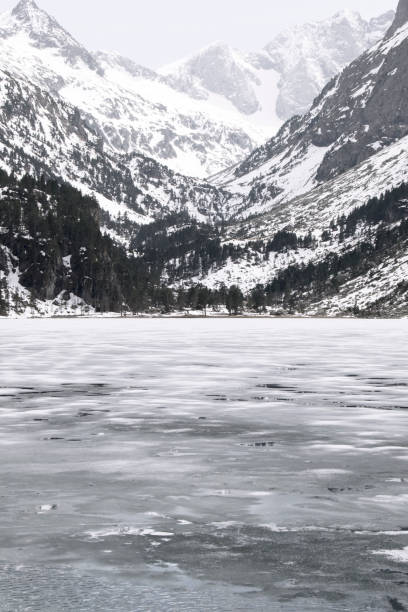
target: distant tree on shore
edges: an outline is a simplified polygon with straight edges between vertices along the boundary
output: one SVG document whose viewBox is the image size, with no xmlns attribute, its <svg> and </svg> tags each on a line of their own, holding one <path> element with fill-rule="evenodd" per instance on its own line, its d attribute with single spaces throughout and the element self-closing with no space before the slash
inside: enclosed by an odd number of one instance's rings
<svg viewBox="0 0 408 612">
<path fill-rule="evenodd" d="M 8 307 L 9 301 L 7 284 L 5 278 L 4 278 L 0 280 L 0 316 L 7 316 L 9 308 Z"/>
<path fill-rule="evenodd" d="M 230 315 L 238 315 L 243 306 L 244 301 L 244 297 L 240 288 L 236 285 L 232 285 L 229 290 L 227 296 L 226 300 L 226 304 L 228 311 Z"/>
</svg>

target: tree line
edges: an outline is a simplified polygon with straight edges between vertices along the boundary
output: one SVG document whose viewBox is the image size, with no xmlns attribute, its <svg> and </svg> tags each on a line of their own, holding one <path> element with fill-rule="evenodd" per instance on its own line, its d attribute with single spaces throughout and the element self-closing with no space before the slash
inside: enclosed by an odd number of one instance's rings
<svg viewBox="0 0 408 612">
<path fill-rule="evenodd" d="M 207 244 L 214 245 L 214 253 L 218 242 L 208 238 L 209 228 L 196 226 L 182 230 L 175 241 L 154 238 L 161 224 L 164 231 L 165 222 L 157 222 L 157 226 L 146 235 L 141 227 L 137 248 L 144 248 L 142 256 L 135 255 L 100 232 L 103 214 L 94 198 L 86 196 L 68 184 L 43 177 L 36 179 L 28 175 L 19 179 L 0 170 L 0 205 L 0 315 L 6 315 L 19 299 L 18 295 L 9 295 L 6 278 L 9 272 L 7 260 L 1 247 L 8 248 L 13 266 L 20 271 L 19 283 L 30 292 L 32 303 L 36 300 L 54 300 L 58 296 L 75 294 L 99 312 L 126 312 L 139 313 L 153 309 L 168 313 L 176 308 L 205 311 L 209 308 L 227 307 L 230 314 L 238 314 L 243 305 L 244 297 L 237 286 L 212 290 L 198 284 L 188 289 L 174 290 L 163 282 L 163 268 L 167 257 L 177 256 L 177 249 L 192 242 L 204 254 Z M 214 254 L 209 248 L 209 258 Z"/>
<path fill-rule="evenodd" d="M 267 308 L 286 311 L 301 310 L 308 301 L 335 294 L 345 282 L 372 269 L 385 255 L 398 249 L 408 237 L 408 185 L 404 184 L 334 220 L 321 236 L 322 241 L 335 240 L 337 244 L 356 234 L 361 225 L 366 226 L 365 236 L 345 252 L 332 252 L 320 261 L 289 266 L 264 285 L 258 285 L 244 295 L 237 285 L 209 288 L 190 279 L 200 278 L 229 262 L 251 259 L 253 264 L 260 263 L 273 252 L 277 253 L 316 246 L 316 239 L 311 233 L 300 236 L 288 230 L 280 230 L 268 240 L 237 243 L 224 242 L 224 227 L 199 223 L 184 212 L 175 213 L 146 226 L 136 227 L 125 216 L 116 221 L 129 239 L 127 247 L 117 243 L 108 235 L 102 233 L 100 228 L 114 223 L 99 207 L 95 199 L 84 195 L 68 184 L 42 176 L 37 179 L 25 175 L 21 180 L 0 170 L 0 315 L 6 314 L 19 296 L 9 294 L 5 277 L 9 271 L 4 249 L 8 249 L 14 268 L 19 268 L 21 285 L 29 291 L 32 300 L 53 300 L 58 296 L 77 295 L 98 312 L 142 313 L 151 310 L 167 313 L 174 311 L 202 311 L 226 309 L 233 316 L 245 309 L 260 313 Z"/>
</svg>

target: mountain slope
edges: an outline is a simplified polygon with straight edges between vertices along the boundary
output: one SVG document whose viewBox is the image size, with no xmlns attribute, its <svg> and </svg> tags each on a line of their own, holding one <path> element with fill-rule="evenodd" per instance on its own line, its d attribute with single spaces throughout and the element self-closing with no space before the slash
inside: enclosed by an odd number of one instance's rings
<svg viewBox="0 0 408 612">
<path fill-rule="evenodd" d="M 18 36 L 22 42 L 26 36 L 30 39 L 31 45 L 38 49 L 52 48 L 58 50 L 64 58 L 72 64 L 79 62 L 83 62 L 93 70 L 97 70 L 97 65 L 90 54 L 65 30 L 59 25 L 57 21 L 45 12 L 40 10 L 33 0 L 22 0 L 10 11 L 3 14 L 0 23 L 0 36 L 4 39 L 11 39 Z"/>
<path fill-rule="evenodd" d="M 375 198 L 390 189 L 396 189 L 403 183 L 408 183 L 408 136 L 379 152 L 368 160 L 338 177 L 321 185 L 307 193 L 276 205 L 266 213 L 245 219 L 227 226 L 223 239 L 226 244 L 232 242 L 248 252 L 240 259 L 212 270 L 210 274 L 196 279 L 213 287 L 221 283 L 238 284 L 247 291 L 259 283 L 264 284 L 290 265 L 302 262 L 319 261 L 330 253 L 341 251 L 345 245 L 338 242 L 337 237 L 322 240 L 322 236 L 331 235 L 339 217 L 351 215 L 355 209 L 365 205 L 370 198 Z M 305 248 L 289 240 L 289 249 L 285 249 L 277 256 L 265 257 L 265 246 L 272 241 L 276 235 L 284 232 L 294 234 L 299 237 L 311 236 L 314 241 L 313 246 Z"/>
<path fill-rule="evenodd" d="M 201 283 L 212 289 L 237 284 L 246 295 L 253 296 L 256 302 L 271 307 L 273 312 L 327 316 L 347 315 L 382 316 L 408 316 L 408 214 L 408 136 L 378 153 L 375 157 L 310 193 L 278 207 L 266 215 L 262 215 L 229 227 L 221 239 L 221 250 L 229 252 L 227 259 L 222 261 L 216 259 L 187 281 L 193 284 Z"/>
<path fill-rule="evenodd" d="M 255 144 L 263 139 L 262 133 L 249 125 L 239 116 L 231 117 L 174 90 L 162 79 L 147 70 L 135 74 L 123 61 L 107 62 L 103 55 L 91 54 L 68 34 L 57 22 L 38 7 L 33 0 L 22 0 L 13 10 L 0 17 L 0 67 L 19 77 L 23 77 L 53 93 L 57 93 L 66 101 L 76 106 L 91 117 L 112 152 L 125 153 L 139 152 L 155 158 L 173 168 L 195 176 L 205 176 L 248 154 Z"/>
<path fill-rule="evenodd" d="M 387 33 L 387 37 L 390 37 L 400 28 L 406 23 L 408 22 L 408 3 L 401 1 L 399 1 L 395 17 Z"/>
<path fill-rule="evenodd" d="M 185 211 L 197 219 L 208 221 L 222 220 L 234 198 L 227 193 L 212 186 L 178 174 L 152 159 L 135 154 L 129 156 L 113 154 L 106 145 L 99 131 L 76 108 L 25 80 L 18 79 L 5 72 L 0 71 L 0 146 L 1 150 L 0 167 L 19 176 L 28 173 L 38 177 L 42 174 L 69 182 L 83 191 L 96 196 L 100 204 L 113 219 L 126 215 L 131 222 L 137 225 L 144 224 L 171 213 Z"/>
</svg>

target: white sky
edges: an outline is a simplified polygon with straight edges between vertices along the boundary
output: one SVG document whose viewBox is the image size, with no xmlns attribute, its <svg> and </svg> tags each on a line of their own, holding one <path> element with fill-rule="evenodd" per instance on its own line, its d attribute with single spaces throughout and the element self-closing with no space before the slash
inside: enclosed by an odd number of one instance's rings
<svg viewBox="0 0 408 612">
<path fill-rule="evenodd" d="M 256 50 L 261 48 L 277 33 L 288 26 L 307 21 L 326 18 L 341 9 L 348 8 L 360 11 L 365 17 L 374 16 L 396 7 L 398 0 L 314 0 L 310 2 L 303 0 L 37 0 L 37 4 L 54 16 L 68 31 L 89 48 L 120 52 L 141 64 L 155 68 L 183 57 L 214 41 L 223 41 L 245 50 Z M 17 5 L 17 0 L 0 0 L 0 12 Z"/>
</svg>

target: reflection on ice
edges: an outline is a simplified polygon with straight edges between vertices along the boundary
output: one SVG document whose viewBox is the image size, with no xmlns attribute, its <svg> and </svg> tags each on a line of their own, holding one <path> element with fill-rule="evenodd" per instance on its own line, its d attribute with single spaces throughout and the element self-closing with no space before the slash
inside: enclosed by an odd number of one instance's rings
<svg viewBox="0 0 408 612">
<path fill-rule="evenodd" d="M 407 321 L 175 320 L 0 321 L 0 449 L 1 542 L 0 611 L 35 610 L 184 611 L 276 610 L 280 612 L 389 610 L 403 604 L 408 528 L 406 517 L 408 472 Z M 67 597 L 67 591 L 81 594 L 77 598 Z"/>
</svg>

